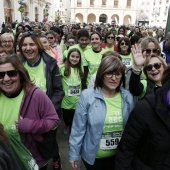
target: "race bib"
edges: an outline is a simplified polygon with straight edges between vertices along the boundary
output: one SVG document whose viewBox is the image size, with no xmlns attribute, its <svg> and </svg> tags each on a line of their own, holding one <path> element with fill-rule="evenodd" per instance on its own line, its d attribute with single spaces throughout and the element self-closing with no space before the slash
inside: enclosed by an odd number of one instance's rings
<svg viewBox="0 0 170 170">
<path fill-rule="evenodd" d="M 100 141 L 100 149 L 103 150 L 107 150 L 116 149 L 118 145 L 118 143 L 119 143 L 122 136 L 122 131 L 118 131 L 114 132 L 110 132 L 102 133 L 102 137 Z"/>
<path fill-rule="evenodd" d="M 130 67 L 132 64 L 131 58 L 123 58 L 122 60 L 123 64 L 127 67 Z"/>
<path fill-rule="evenodd" d="M 69 86 L 68 89 L 68 96 L 79 96 L 81 91 L 80 86 L 80 85 L 76 86 Z"/>
</svg>

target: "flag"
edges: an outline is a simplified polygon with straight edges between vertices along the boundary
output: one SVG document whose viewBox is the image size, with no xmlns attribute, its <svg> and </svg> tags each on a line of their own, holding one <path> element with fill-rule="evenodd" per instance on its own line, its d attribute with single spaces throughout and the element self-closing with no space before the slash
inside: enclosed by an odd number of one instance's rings
<svg viewBox="0 0 170 170">
<path fill-rule="evenodd" d="M 170 33 L 170 6 L 169 4 L 168 15 L 167 20 L 165 34 L 165 38 L 167 34 L 169 31 Z"/>
</svg>

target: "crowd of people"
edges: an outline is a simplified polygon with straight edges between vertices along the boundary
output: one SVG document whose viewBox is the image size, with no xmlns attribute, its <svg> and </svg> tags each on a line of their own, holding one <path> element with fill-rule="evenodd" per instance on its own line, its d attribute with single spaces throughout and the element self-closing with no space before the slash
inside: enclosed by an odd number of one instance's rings
<svg viewBox="0 0 170 170">
<path fill-rule="evenodd" d="M 113 21 L 109 24 L 62 24 L 50 22 L 36 23 L 38 22 L 20 23 L 16 23 L 3 25 L 0 37 L 0 151 L 0 169 L 7 170 L 19 169 L 23 170 L 47 170 L 49 159 L 53 158 L 53 170 L 62 170 L 60 155 L 60 149 L 56 141 L 57 131 L 60 121 L 64 122 L 63 134 L 69 137 L 69 160 L 70 166 L 74 169 L 78 168 L 77 161 L 81 158 L 87 170 L 166 170 L 170 170 L 170 136 L 170 65 L 170 32 L 165 36 L 164 29 L 155 27 L 135 26 L 128 25 L 119 26 Z"/>
</svg>

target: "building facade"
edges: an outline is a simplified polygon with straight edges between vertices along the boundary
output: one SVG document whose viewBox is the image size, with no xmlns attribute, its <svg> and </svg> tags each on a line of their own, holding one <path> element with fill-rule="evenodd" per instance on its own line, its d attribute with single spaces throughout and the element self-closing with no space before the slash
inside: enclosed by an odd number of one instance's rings
<svg viewBox="0 0 170 170">
<path fill-rule="evenodd" d="M 55 0 L 54 5 L 55 17 L 55 21 L 59 21 L 63 23 L 70 23 L 71 15 L 70 7 L 71 3 L 71 0 Z"/>
<path fill-rule="evenodd" d="M 11 23 L 14 21 L 18 20 L 18 22 L 20 22 L 26 18 L 27 18 L 31 21 L 42 22 L 44 18 L 47 18 L 48 20 L 52 20 L 52 15 L 53 11 L 52 4 L 53 4 L 55 0 L 18 0 L 20 1 L 14 0 L 1 0 L 2 2 L 2 4 L 0 4 L 0 10 L 2 11 L 0 17 L 0 21 L 3 22 L 7 22 Z"/>
<path fill-rule="evenodd" d="M 153 25 L 157 26 L 161 26 L 163 28 L 167 27 L 166 26 L 167 19 L 168 13 L 168 9 L 170 5 L 170 0 L 153 0 L 152 6 L 150 12 L 151 12 L 150 15 L 150 25 L 155 26 Z"/>
<path fill-rule="evenodd" d="M 137 3 L 138 5 L 138 1 L 134 0 L 87 0 L 86 1 L 82 0 L 71 0 L 71 21 L 74 22 L 78 22 L 82 23 L 83 22 L 90 23 L 94 22 L 98 23 L 100 22 L 109 23 L 113 20 L 115 20 L 117 24 L 121 25 L 126 24 L 136 24 L 137 12 L 138 8 Z"/>
</svg>

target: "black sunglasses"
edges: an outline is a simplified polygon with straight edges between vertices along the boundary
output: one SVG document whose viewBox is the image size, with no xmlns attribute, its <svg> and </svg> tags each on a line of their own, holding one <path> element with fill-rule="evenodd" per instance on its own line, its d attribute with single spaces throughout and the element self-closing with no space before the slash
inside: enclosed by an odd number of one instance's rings
<svg viewBox="0 0 170 170">
<path fill-rule="evenodd" d="M 27 31 L 23 33 L 22 36 L 28 36 L 33 35 L 34 36 L 38 36 L 38 34 L 34 31 Z"/>
<path fill-rule="evenodd" d="M 54 39 L 54 37 L 47 37 L 47 39 Z"/>
<path fill-rule="evenodd" d="M 115 37 L 112 37 L 108 36 L 107 39 L 115 39 Z"/>
<path fill-rule="evenodd" d="M 152 50 L 153 53 L 158 53 L 159 49 L 144 49 L 143 52 L 147 51 L 145 52 L 148 54 L 150 54 Z"/>
<path fill-rule="evenodd" d="M 145 68 L 146 71 L 152 71 L 153 67 L 158 70 L 159 69 L 161 68 L 162 63 L 153 63 L 155 64 L 150 64 L 147 66 Z"/>
<path fill-rule="evenodd" d="M 17 76 L 18 70 L 10 70 L 8 71 L 0 72 L 0 79 L 4 79 L 4 78 L 6 74 L 11 78 L 12 78 Z"/>
<path fill-rule="evenodd" d="M 126 41 L 125 43 L 123 42 L 119 44 L 123 46 L 124 45 L 128 46 L 129 45 Z"/>
</svg>

